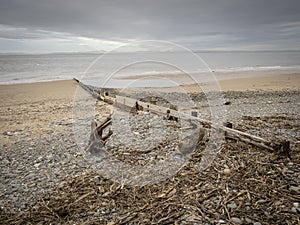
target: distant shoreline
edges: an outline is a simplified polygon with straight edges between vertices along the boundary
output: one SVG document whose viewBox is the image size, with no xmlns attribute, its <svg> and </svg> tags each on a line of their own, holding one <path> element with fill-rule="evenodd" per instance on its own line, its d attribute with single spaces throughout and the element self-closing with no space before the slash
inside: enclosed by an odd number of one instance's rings
<svg viewBox="0 0 300 225">
<path fill-rule="evenodd" d="M 194 78 L 197 78 L 198 75 L 194 73 L 185 74 L 181 73 L 162 73 L 151 74 L 153 73 L 133 75 L 129 75 L 115 76 L 112 82 L 114 86 L 109 88 L 123 88 L 127 82 L 137 81 L 137 84 L 134 88 L 142 87 L 149 88 L 170 88 L 180 86 L 191 85 L 195 84 Z M 291 70 L 287 69 L 275 69 L 273 70 L 261 70 L 235 71 L 222 71 L 218 70 L 210 72 L 204 73 L 207 77 L 202 80 L 198 79 L 199 83 L 205 83 L 210 81 L 215 80 L 222 83 L 227 83 L 231 80 L 248 79 L 265 79 L 278 76 L 282 77 L 281 81 L 285 77 L 289 80 L 291 80 L 293 76 L 299 76 L 300 70 L 296 69 Z M 76 78 L 81 79 L 80 76 L 73 75 L 73 77 L 59 78 L 55 79 L 35 80 L 37 81 L 29 80 L 25 81 L 20 79 L 19 82 L 0 82 L 0 86 L 29 84 L 42 83 L 65 81 L 71 80 L 75 77 Z M 83 80 L 91 85 L 100 86 L 96 83 L 100 81 L 101 77 L 93 80 Z M 157 85 L 161 79 L 162 83 L 161 85 Z M 151 87 L 151 81 L 153 81 L 153 85 Z M 171 82 L 162 82 L 168 80 Z M 295 84 L 292 84 L 294 89 Z M 199 73 L 200 77 L 202 73 Z M 139 81 L 144 81 L 139 83 Z"/>
<path fill-rule="evenodd" d="M 3 105 L 14 105 L 19 103 L 41 101 L 48 101 L 52 99 L 68 99 L 73 100 L 79 85 L 73 80 L 62 80 L 60 81 L 41 82 L 21 84 L 0 85 L 0 103 Z M 277 73 L 278 74 L 266 75 L 262 74 L 259 76 L 239 78 L 235 78 L 219 81 L 220 91 L 259 91 L 257 90 L 270 91 L 295 90 L 300 90 L 300 73 L 281 74 Z M 201 86 L 206 84 L 197 84 L 188 84 L 175 87 L 167 87 L 153 88 L 149 87 L 145 88 L 134 88 L 135 91 L 147 91 L 174 92 L 179 92 L 183 91 L 188 92 L 201 92 Z"/>
<path fill-rule="evenodd" d="M 93 53 L 74 53 L 14 55 L 0 55 L 0 84 L 13 84 L 43 82 L 71 79 L 75 76 L 80 79 L 84 79 L 92 82 L 103 79 L 112 74 L 117 84 L 124 85 L 124 77 L 137 77 L 142 79 L 150 75 L 161 77 L 182 73 L 185 71 L 192 75 L 210 72 L 217 75 L 219 80 L 229 79 L 247 76 L 253 76 L 271 73 L 300 73 L 300 54 L 297 52 L 278 52 L 278 54 L 273 52 L 216 52 L 198 51 L 193 53 L 195 54 L 195 60 L 188 60 L 185 54 L 177 54 L 170 52 L 159 53 L 147 52 L 97 54 Z M 164 85 L 157 85 L 160 87 Z"/>
</svg>

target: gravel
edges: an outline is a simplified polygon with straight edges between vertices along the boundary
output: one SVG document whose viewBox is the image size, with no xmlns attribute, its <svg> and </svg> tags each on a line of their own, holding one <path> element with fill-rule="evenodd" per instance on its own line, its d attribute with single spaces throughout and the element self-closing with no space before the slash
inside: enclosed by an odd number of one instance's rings
<svg viewBox="0 0 300 225">
<path fill-rule="evenodd" d="M 24 211 L 40 204 L 41 196 L 51 196 L 57 186 L 63 186 L 68 179 L 84 175 L 94 169 L 87 157 L 87 153 L 78 148 L 73 130 L 72 103 L 67 102 L 41 105 L 38 101 L 29 105 L 10 106 L 9 114 L 6 108 L 1 108 L 1 120 L 16 124 L 10 130 L 1 130 L 0 172 L 0 209 L 6 211 Z M 224 102 L 231 102 L 224 106 L 227 121 L 231 121 L 235 128 L 260 136 L 272 139 L 278 136 L 288 138 L 291 142 L 292 149 L 299 151 L 300 143 L 300 121 L 299 117 L 300 101 L 300 91 L 288 91 L 266 92 L 261 91 L 253 92 L 224 92 Z M 123 156 L 118 158 L 126 161 L 126 152 L 133 150 L 141 151 L 147 149 L 161 148 L 157 153 L 143 154 L 139 155 L 132 163 L 142 165 L 153 163 L 158 159 L 163 159 L 169 154 L 178 150 L 178 137 L 182 134 L 182 139 L 189 134 L 180 133 L 173 121 L 167 121 L 155 115 L 144 113 L 138 116 L 129 118 L 132 135 L 124 135 L 124 132 L 128 132 L 128 120 L 115 116 L 113 127 L 115 131 L 113 136 L 107 143 L 107 148 L 112 154 L 119 155 L 118 151 L 122 152 Z M 291 161 L 281 164 L 274 164 L 274 169 L 279 171 L 286 176 L 294 180 L 289 188 L 291 194 L 300 194 L 300 184 L 299 161 Z M 200 116 L 204 118 L 209 118 L 209 107 L 204 95 L 193 94 L 192 98 L 196 105 L 194 110 L 198 111 Z M 290 212 L 299 213 L 299 202 L 290 203 Z M 231 217 L 231 223 L 242 224 L 243 218 Z M 233 201 L 226 205 L 230 210 L 234 210 L 239 206 Z M 102 118 L 110 111 L 100 104 L 106 114 L 102 113 L 98 114 L 98 118 Z M 164 146 L 158 147 L 156 143 L 165 142 L 171 140 Z M 176 97 L 177 101 L 184 100 L 177 92 Z M 167 99 L 172 98 L 172 94 L 164 94 Z M 182 127 L 190 125 L 185 121 L 181 125 Z M 34 121 L 25 124 L 21 120 Z M 263 200 L 257 204 L 266 204 Z M 252 224 L 260 225 L 260 221 Z M 282 203 L 275 203 L 280 207 Z M 100 208 L 98 214 L 102 214 Z M 48 117 L 49 112 L 52 116 Z"/>
</svg>

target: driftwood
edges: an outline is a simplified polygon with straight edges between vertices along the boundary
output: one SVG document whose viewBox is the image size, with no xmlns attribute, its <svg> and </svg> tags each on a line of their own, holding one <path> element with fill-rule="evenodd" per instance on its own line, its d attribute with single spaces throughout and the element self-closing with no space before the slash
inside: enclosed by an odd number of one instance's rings
<svg viewBox="0 0 300 225">
<path fill-rule="evenodd" d="M 193 152 L 197 144 L 198 144 L 204 140 L 206 133 L 206 129 L 205 129 L 201 127 L 193 121 L 189 120 L 191 127 L 188 128 L 199 132 L 195 132 L 195 134 L 193 134 L 184 138 L 179 144 L 179 151 L 180 151 L 182 155 L 187 155 Z"/>
<path fill-rule="evenodd" d="M 109 116 L 99 123 L 99 125 L 94 119 L 91 123 L 91 128 L 90 141 L 86 151 L 88 151 L 92 154 L 99 154 L 102 149 L 104 149 L 105 143 L 108 138 L 113 134 L 112 130 L 110 128 L 107 134 L 103 135 L 104 129 L 107 127 L 111 124 L 111 117 Z"/>
<path fill-rule="evenodd" d="M 130 98 L 122 96 L 110 96 L 107 91 L 103 92 L 99 91 L 99 89 L 93 91 L 93 86 L 86 85 L 79 81 L 75 79 L 83 89 L 87 90 L 90 93 L 95 97 L 100 100 L 125 110 L 135 112 L 139 110 L 155 113 L 163 116 L 167 119 L 177 121 L 180 117 L 196 121 L 205 128 L 211 128 L 219 130 L 224 132 L 225 138 L 233 140 L 242 142 L 253 145 L 259 148 L 265 149 L 269 151 L 278 153 L 286 156 L 290 158 L 290 141 L 282 139 L 276 142 L 273 142 L 260 137 L 243 132 L 232 128 L 232 123 L 227 123 L 223 126 L 211 124 L 212 122 L 194 116 L 183 114 L 176 110 L 160 106 Z M 190 149 L 189 144 L 186 144 L 186 149 Z M 188 143 L 187 139 L 185 143 Z M 94 93 L 98 93 L 97 95 Z"/>
</svg>

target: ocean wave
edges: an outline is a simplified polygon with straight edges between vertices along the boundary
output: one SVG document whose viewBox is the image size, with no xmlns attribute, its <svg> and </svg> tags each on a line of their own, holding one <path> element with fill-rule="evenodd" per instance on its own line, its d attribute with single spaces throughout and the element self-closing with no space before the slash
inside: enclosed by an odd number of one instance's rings
<svg viewBox="0 0 300 225">
<path fill-rule="evenodd" d="M 294 66 L 253 66 L 235 67 L 223 68 L 215 69 L 215 71 L 222 72 L 235 72 L 252 71 L 265 71 L 282 70 L 300 70 L 300 65 L 296 65 Z"/>
</svg>

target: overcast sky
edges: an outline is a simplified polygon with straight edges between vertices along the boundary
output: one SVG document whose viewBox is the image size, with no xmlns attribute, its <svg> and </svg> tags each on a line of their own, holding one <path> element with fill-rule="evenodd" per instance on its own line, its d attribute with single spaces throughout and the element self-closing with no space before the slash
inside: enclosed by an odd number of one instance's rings
<svg viewBox="0 0 300 225">
<path fill-rule="evenodd" d="M 300 0 L 149 0 L 33 0 L 0 0 L 0 52 L 27 52 L 31 53 L 97 51 L 106 51 L 111 50 L 123 44 L 130 43 L 137 40 L 162 40 L 174 42 L 195 51 L 200 50 L 300 50 Z"/>
</svg>

